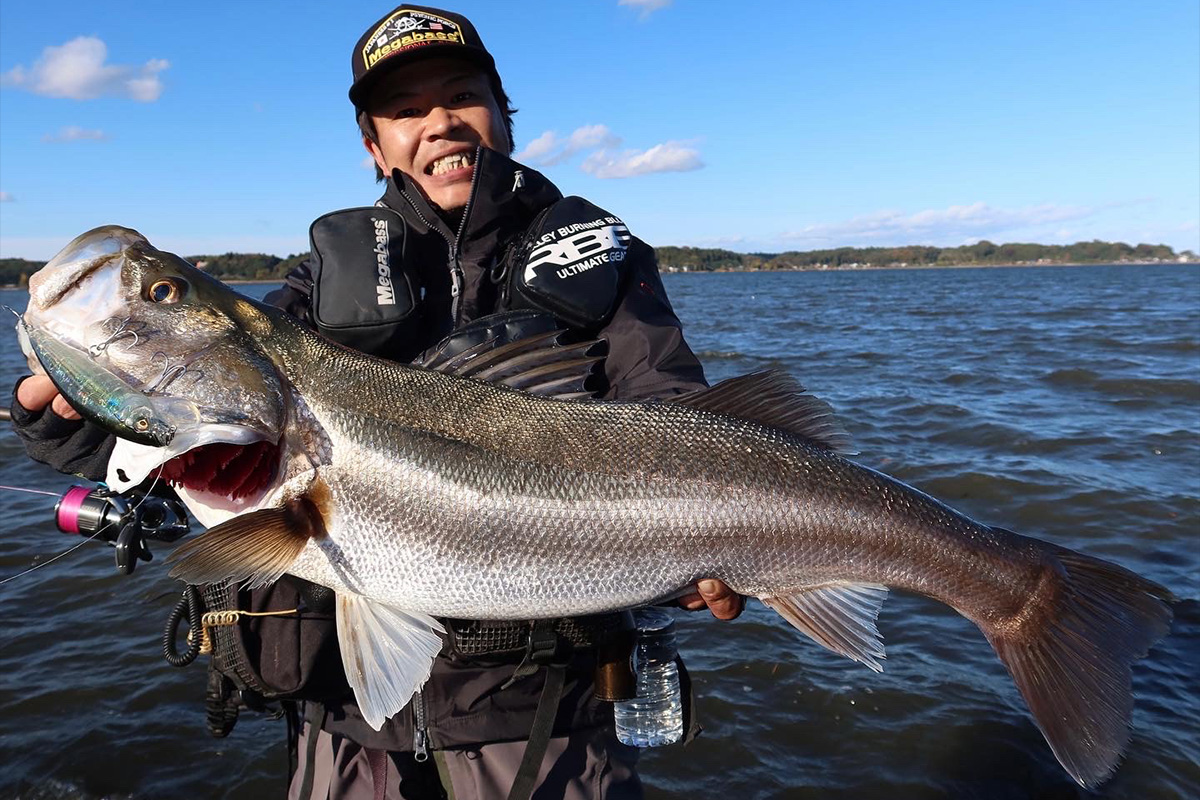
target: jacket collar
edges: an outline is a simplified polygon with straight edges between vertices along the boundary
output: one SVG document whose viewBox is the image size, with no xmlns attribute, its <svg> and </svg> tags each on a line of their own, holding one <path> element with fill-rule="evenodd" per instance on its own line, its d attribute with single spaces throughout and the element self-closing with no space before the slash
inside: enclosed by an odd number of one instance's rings
<svg viewBox="0 0 1200 800">
<path fill-rule="evenodd" d="M 459 230 L 453 230 L 425 197 L 411 177 L 394 169 L 382 199 L 383 204 L 400 213 L 413 229 L 435 231 L 456 245 L 464 260 L 480 248 L 487 248 L 487 253 L 514 232 L 523 230 L 543 208 L 563 198 L 561 193 L 542 173 L 519 163 L 496 151 L 480 146 L 477 151 L 471 195 Z"/>
</svg>

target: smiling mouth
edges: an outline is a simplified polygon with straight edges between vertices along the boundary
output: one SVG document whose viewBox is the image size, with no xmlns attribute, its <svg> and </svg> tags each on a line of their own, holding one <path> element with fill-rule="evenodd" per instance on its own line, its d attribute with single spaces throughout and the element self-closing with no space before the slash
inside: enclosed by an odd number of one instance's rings
<svg viewBox="0 0 1200 800">
<path fill-rule="evenodd" d="M 473 166 L 475 155 L 475 151 L 464 151 L 439 158 L 426 168 L 426 173 L 434 176 L 438 176 L 455 170 Z"/>
</svg>

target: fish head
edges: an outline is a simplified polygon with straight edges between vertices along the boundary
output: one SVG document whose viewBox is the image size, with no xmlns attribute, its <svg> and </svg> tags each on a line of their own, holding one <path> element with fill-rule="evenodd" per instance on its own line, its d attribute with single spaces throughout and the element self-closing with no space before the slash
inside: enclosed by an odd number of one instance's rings
<svg viewBox="0 0 1200 800">
<path fill-rule="evenodd" d="M 258 443 L 279 444 L 287 412 L 278 369 L 259 341 L 271 330 L 266 310 L 175 255 L 156 249 L 137 231 L 117 226 L 104 226 L 78 236 L 29 280 L 30 300 L 19 327 L 23 348 L 37 370 L 48 374 L 65 397 L 83 415 L 123 440 L 164 450 L 141 461 L 165 462 L 197 448 L 215 444 L 240 447 Z"/>
</svg>

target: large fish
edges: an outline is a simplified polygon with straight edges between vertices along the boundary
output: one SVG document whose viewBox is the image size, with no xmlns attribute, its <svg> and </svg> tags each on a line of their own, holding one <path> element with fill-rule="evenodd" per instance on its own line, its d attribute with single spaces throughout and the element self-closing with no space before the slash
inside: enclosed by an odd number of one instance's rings
<svg viewBox="0 0 1200 800">
<path fill-rule="evenodd" d="M 969 519 L 923 493 L 843 457 L 848 441 L 827 407 L 778 372 L 750 375 L 668 402 L 587 402 L 553 399 L 472 378 L 375 359 L 331 344 L 279 310 L 245 298 L 129 229 L 105 226 L 78 237 L 32 278 L 20 334 L 59 388 L 84 415 L 121 437 L 110 466 L 110 482 L 120 488 L 156 473 L 170 479 L 209 531 L 177 550 L 173 574 L 195 584 L 230 579 L 264 585 L 288 572 L 336 590 L 337 627 L 346 673 L 365 718 L 375 727 L 402 708 L 426 679 L 440 645 L 438 617 L 521 619 L 580 615 L 648 604 L 678 595 L 702 577 L 717 577 L 742 594 L 756 596 L 817 643 L 878 670 L 884 652 L 874 623 L 888 586 L 916 592 L 946 603 L 980 627 L 1012 675 L 1058 760 L 1081 785 L 1095 786 L 1112 773 L 1130 736 L 1130 668 L 1170 627 L 1168 590 L 1116 565 Z M 481 376 L 500 358 L 493 353 L 457 358 Z M 554 384 L 556 366 L 532 369 Z"/>
</svg>

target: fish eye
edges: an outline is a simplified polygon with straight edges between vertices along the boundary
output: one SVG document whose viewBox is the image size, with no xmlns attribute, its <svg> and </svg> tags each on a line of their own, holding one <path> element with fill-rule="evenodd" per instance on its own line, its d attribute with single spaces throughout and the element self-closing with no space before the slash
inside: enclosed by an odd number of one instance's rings
<svg viewBox="0 0 1200 800">
<path fill-rule="evenodd" d="M 187 285 L 184 281 L 172 278 L 166 278 L 155 281 L 149 288 L 148 297 L 153 303 L 172 304 L 179 302 L 187 292 Z"/>
</svg>

